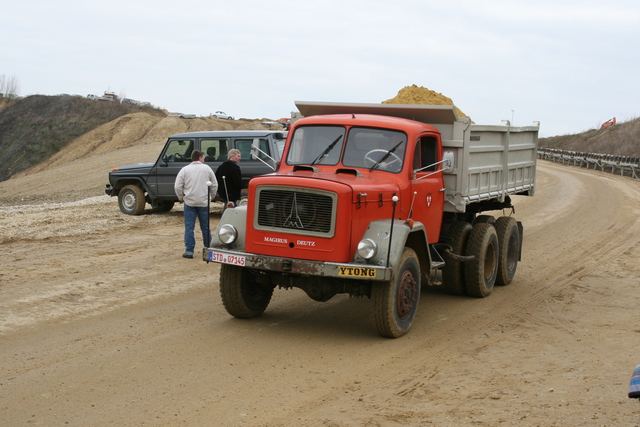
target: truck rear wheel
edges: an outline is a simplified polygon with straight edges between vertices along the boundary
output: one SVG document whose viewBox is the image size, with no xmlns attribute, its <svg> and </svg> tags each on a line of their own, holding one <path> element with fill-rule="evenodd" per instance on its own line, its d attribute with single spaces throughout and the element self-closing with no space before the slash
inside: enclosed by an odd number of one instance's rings
<svg viewBox="0 0 640 427">
<path fill-rule="evenodd" d="M 474 225 L 478 223 L 486 223 L 495 224 L 496 220 L 492 215 L 479 215 L 474 219 L 473 223 Z"/>
<path fill-rule="evenodd" d="M 479 223 L 474 225 L 470 234 L 466 252 L 468 256 L 475 256 L 474 260 L 465 263 L 465 276 L 467 293 L 472 296 L 481 297 L 487 297 L 492 291 L 497 277 L 498 265 L 499 244 L 497 235 L 494 225 L 487 223 Z"/>
<path fill-rule="evenodd" d="M 374 307 L 374 319 L 378 333 L 382 336 L 392 338 L 400 337 L 408 332 L 415 316 L 420 296 L 420 269 L 418 259 L 414 250 L 410 248 L 404 248 L 399 262 L 399 266 L 395 269 L 390 282 L 373 283 L 372 296 Z"/>
<path fill-rule="evenodd" d="M 136 185 L 128 185 L 123 187 L 118 194 L 118 201 L 121 212 L 130 215 L 139 215 L 144 212 L 145 204 L 146 202 L 143 189 Z"/>
<path fill-rule="evenodd" d="M 504 216 L 497 219 L 495 226 L 499 243 L 498 268 L 498 272 L 496 280 L 496 285 L 506 285 L 510 284 L 515 275 L 516 270 L 519 257 L 520 245 L 520 235 L 517 222 L 513 217 L 508 217 Z"/>
<path fill-rule="evenodd" d="M 273 287 L 268 287 L 262 286 L 256 282 L 254 276 L 245 268 L 226 264 L 222 264 L 220 274 L 220 292 L 223 304 L 227 312 L 234 317 L 247 319 L 259 316 L 264 312 L 269 303 L 273 293 Z"/>
<path fill-rule="evenodd" d="M 451 294 L 458 295 L 466 294 L 466 288 L 464 272 L 464 263 L 447 256 L 447 252 L 445 252 L 446 262 L 442 272 L 443 285 L 446 292 Z M 442 241 L 451 247 L 451 253 L 458 255 L 465 255 L 468 239 L 473 226 L 470 223 L 462 221 L 456 221 L 449 228 L 446 236 Z"/>
</svg>

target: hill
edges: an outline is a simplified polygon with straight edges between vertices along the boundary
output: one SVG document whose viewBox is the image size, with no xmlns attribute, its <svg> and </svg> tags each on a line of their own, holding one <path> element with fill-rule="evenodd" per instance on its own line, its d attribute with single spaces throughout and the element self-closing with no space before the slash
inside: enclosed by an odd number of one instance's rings
<svg viewBox="0 0 640 427">
<path fill-rule="evenodd" d="M 76 96 L 54 96 L 34 95 L 18 100 L 5 100 L 0 106 L 0 182 L 15 177 L 33 174 L 75 160 L 124 148 L 151 143 L 164 142 L 168 136 L 178 133 L 204 130 L 265 129 L 260 120 L 228 120 L 211 117 L 187 119 L 167 116 L 167 111 L 158 109 L 114 102 L 97 101 Z"/>
<path fill-rule="evenodd" d="M 640 118 L 638 118 L 627 122 L 623 122 L 603 129 L 593 129 L 578 134 L 557 136 L 539 139 L 539 147 L 544 148 L 551 148 L 579 152 L 606 154 L 635 157 L 640 157 Z"/>
<path fill-rule="evenodd" d="M 44 161 L 60 151 L 76 138 L 103 124 L 110 122 L 124 115 L 136 112 L 142 112 L 153 117 L 162 117 L 167 113 L 150 107 L 144 107 L 116 102 L 100 102 L 77 96 L 52 96 L 34 95 L 22 99 L 12 100 L 4 99 L 0 107 L 0 182 L 12 176 Z"/>
<path fill-rule="evenodd" d="M 269 129 L 258 120 L 243 119 L 235 120 L 218 119 L 213 117 L 187 119 L 168 117 L 166 111 L 152 109 L 146 110 L 134 109 L 124 114 L 113 112 L 115 118 L 100 124 L 96 119 L 91 125 L 78 123 L 82 117 L 92 117 L 91 110 L 99 117 L 108 117 L 110 103 L 89 100 L 78 97 L 58 97 L 36 96 L 18 101 L 0 111 L 0 122 L 4 121 L 4 127 L 12 137 L 0 129 L 0 134 L 4 134 L 0 143 L 0 162 L 12 165 L 0 170 L 9 177 L 0 182 L 0 205 L 46 202 L 75 201 L 87 197 L 103 195 L 108 172 L 115 167 L 145 162 L 155 162 L 168 136 L 184 132 L 210 130 L 234 130 Z M 15 171 L 19 163 L 24 168 L 19 172 Z M 93 111 L 94 107 L 98 109 L 105 107 L 106 111 Z M 34 125 L 38 130 L 27 129 Z"/>
</svg>

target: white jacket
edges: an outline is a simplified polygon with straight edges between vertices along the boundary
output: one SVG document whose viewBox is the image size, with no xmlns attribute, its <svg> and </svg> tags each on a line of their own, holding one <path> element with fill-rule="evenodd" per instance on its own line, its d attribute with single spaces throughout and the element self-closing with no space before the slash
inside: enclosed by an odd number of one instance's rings
<svg viewBox="0 0 640 427">
<path fill-rule="evenodd" d="M 179 200 L 189 206 L 196 207 L 206 207 L 209 201 L 213 199 L 217 191 L 218 185 L 214 172 L 209 166 L 199 161 L 194 161 L 181 169 L 178 174 L 174 186 L 175 192 Z M 211 181 L 210 200 L 207 199 L 208 191 L 207 181 Z"/>
</svg>

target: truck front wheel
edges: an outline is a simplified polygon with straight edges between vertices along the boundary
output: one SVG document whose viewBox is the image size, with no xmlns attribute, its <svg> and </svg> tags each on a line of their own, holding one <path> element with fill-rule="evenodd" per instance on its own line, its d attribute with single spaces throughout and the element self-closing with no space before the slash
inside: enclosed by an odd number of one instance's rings
<svg viewBox="0 0 640 427">
<path fill-rule="evenodd" d="M 269 303 L 273 293 L 273 287 L 262 286 L 256 282 L 254 276 L 245 268 L 226 264 L 222 264 L 220 272 L 220 292 L 223 304 L 227 312 L 234 317 L 247 319 L 259 316 L 264 312 Z"/>
<path fill-rule="evenodd" d="M 467 293 L 472 296 L 481 297 L 487 297 L 492 291 L 497 277 L 499 245 L 497 234 L 494 225 L 487 223 L 477 223 L 472 228 L 467 246 L 467 255 L 476 257 L 473 261 L 466 262 L 465 269 L 465 277 Z"/>
<path fill-rule="evenodd" d="M 141 215 L 144 211 L 146 201 L 144 195 L 144 191 L 136 185 L 128 185 L 123 187 L 118 194 L 118 201 L 121 212 L 130 215 Z"/>
<path fill-rule="evenodd" d="M 382 336 L 392 338 L 400 337 L 408 332 L 416 313 L 420 295 L 421 284 L 420 279 L 420 269 L 418 259 L 414 250 L 410 248 L 404 248 L 398 268 L 394 269 L 391 282 L 374 283 L 372 289 L 372 296 L 374 307 L 374 319 L 378 333 Z"/>
</svg>

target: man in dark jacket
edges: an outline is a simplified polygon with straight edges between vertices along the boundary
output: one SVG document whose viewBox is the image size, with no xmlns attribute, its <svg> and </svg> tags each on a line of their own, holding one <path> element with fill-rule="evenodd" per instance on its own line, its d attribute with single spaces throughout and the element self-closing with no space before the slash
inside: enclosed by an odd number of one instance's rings
<svg viewBox="0 0 640 427">
<path fill-rule="evenodd" d="M 243 184 L 240 168 L 238 164 L 241 159 L 241 152 L 237 149 L 231 149 L 228 153 L 228 157 L 226 161 L 219 166 L 215 174 L 219 185 L 218 191 L 226 206 L 230 202 L 236 205 L 241 197 L 241 192 Z"/>
</svg>

